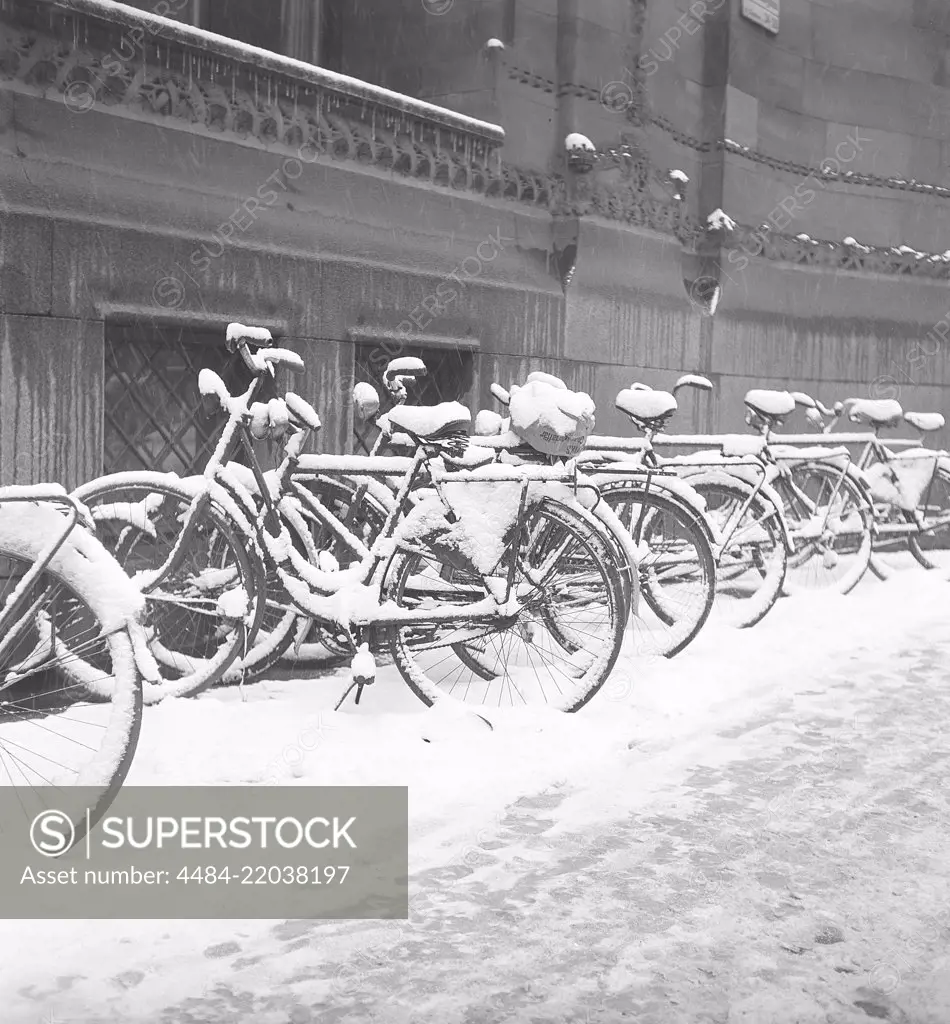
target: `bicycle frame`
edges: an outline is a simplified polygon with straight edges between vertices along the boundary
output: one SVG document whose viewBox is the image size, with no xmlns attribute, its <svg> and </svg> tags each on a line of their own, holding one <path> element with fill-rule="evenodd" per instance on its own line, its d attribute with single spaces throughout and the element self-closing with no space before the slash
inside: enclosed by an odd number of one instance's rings
<svg viewBox="0 0 950 1024">
<path fill-rule="evenodd" d="M 913 522 L 880 522 L 877 514 L 873 517 L 875 533 L 882 537 L 895 537 L 925 534 L 950 520 L 950 514 L 933 521 L 922 520 L 914 511 Z M 891 464 L 894 460 L 894 455 L 879 435 L 880 428 L 875 426 L 872 433 L 862 438 L 863 444 L 860 454 L 854 464 L 856 468 L 863 473 L 874 464 Z M 922 438 L 916 442 L 905 439 L 895 439 L 892 444 L 897 443 L 910 447 L 919 447 L 932 452 L 936 460 L 948 454 L 937 450 L 925 449 Z M 840 417 L 840 413 L 820 430 L 823 435 L 835 436 L 832 432 Z M 919 504 L 929 504 L 930 495 L 936 479 L 935 473 L 922 496 Z M 878 500 L 878 504 L 886 504 L 901 511 L 909 511 L 894 502 L 886 502 L 883 498 Z M 866 497 L 874 513 L 875 500 L 867 487 Z"/>
</svg>

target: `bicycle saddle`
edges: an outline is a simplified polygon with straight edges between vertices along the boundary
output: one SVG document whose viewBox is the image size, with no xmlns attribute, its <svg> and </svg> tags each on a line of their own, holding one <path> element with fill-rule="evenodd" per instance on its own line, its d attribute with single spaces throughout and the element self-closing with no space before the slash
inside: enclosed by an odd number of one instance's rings
<svg viewBox="0 0 950 1024">
<path fill-rule="evenodd" d="M 796 407 L 795 398 L 789 393 L 785 391 L 754 389 L 747 392 L 744 398 L 745 405 L 763 419 L 777 421 L 793 412 Z"/>
<path fill-rule="evenodd" d="M 618 393 L 615 402 L 616 407 L 636 421 L 647 424 L 663 422 L 677 410 L 678 404 L 674 396 L 668 392 L 627 388 Z"/>
<path fill-rule="evenodd" d="M 904 420 L 922 432 L 928 432 L 940 430 L 945 426 L 945 419 L 943 415 L 938 413 L 931 413 L 907 411 L 903 416 Z"/>
<path fill-rule="evenodd" d="M 470 411 L 458 402 L 447 402 L 432 406 L 396 406 L 377 422 L 382 426 L 382 420 L 386 420 L 391 428 L 402 431 L 421 440 L 434 441 L 463 432 L 467 434 L 471 420 Z"/>
<path fill-rule="evenodd" d="M 845 401 L 844 406 L 850 420 L 857 423 L 866 423 L 875 427 L 896 427 L 903 417 L 903 411 L 900 405 L 896 400 L 888 399 L 875 400 L 871 399 L 851 398 Z"/>
</svg>

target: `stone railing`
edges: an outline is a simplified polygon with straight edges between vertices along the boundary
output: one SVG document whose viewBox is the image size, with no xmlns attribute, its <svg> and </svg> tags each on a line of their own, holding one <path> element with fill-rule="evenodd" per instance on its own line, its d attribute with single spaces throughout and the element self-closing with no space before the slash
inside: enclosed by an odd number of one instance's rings
<svg viewBox="0 0 950 1024">
<path fill-rule="evenodd" d="M 794 236 L 770 230 L 766 227 L 754 228 L 738 225 L 733 231 L 713 233 L 726 236 L 722 239 L 722 248 L 729 263 L 734 264 L 738 261 L 729 254 L 736 253 L 743 257 L 758 258 L 801 265 L 888 275 L 907 275 L 942 280 L 950 280 L 950 251 L 942 254 L 924 253 L 907 246 L 893 247 L 880 247 L 864 245 L 853 238 L 838 242 L 811 238 L 804 235 Z"/>
<path fill-rule="evenodd" d="M 499 169 L 502 128 L 290 58 L 284 57 L 154 15 L 93 0 L 0 0 L 0 85 L 60 99 L 78 114 L 98 107 L 159 121 L 177 120 L 209 134 L 230 134 L 249 144 L 275 145 L 375 163 L 457 185 Z"/>
</svg>

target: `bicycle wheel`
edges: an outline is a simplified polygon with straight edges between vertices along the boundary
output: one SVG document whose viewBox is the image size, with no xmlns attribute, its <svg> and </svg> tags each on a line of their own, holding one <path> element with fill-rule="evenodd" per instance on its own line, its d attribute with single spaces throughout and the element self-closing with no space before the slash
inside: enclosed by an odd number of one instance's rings
<svg viewBox="0 0 950 1024">
<path fill-rule="evenodd" d="M 908 543 L 911 553 L 924 568 L 950 571 L 950 466 L 938 465 L 933 479 L 917 509 L 923 523 L 923 533 L 910 536 Z"/>
<path fill-rule="evenodd" d="M 641 600 L 639 610 L 632 620 L 637 654 L 672 657 L 684 649 L 698 634 L 707 620 L 715 597 L 715 563 L 705 529 L 697 520 L 697 513 L 674 499 L 653 489 L 647 491 L 636 481 L 627 480 L 603 484 L 600 493 L 639 549 L 638 578 Z"/>
<path fill-rule="evenodd" d="M 775 604 L 781 592 L 787 568 L 787 552 L 779 513 L 775 506 L 747 483 L 724 472 L 712 471 L 689 476 L 688 481 L 706 501 L 707 520 L 712 528 L 717 543 L 715 619 L 738 628 L 748 628 L 759 622 Z"/>
<path fill-rule="evenodd" d="M 795 550 L 790 558 L 784 588 L 788 592 L 833 588 L 844 595 L 853 590 L 867 570 L 872 554 L 872 511 L 858 485 L 847 475 L 842 476 L 840 468 L 820 462 L 809 462 L 790 466 L 790 480 L 779 476 L 774 485 L 782 500 Z"/>
<path fill-rule="evenodd" d="M 40 557 L 43 548 L 64 531 L 66 519 L 52 506 L 14 503 L 0 505 L 0 608 L 20 586 L 14 613 L 0 638 L 0 786 L 18 786 L 17 803 L 29 819 L 49 808 L 49 800 L 72 818 L 75 842 L 103 817 L 127 775 L 137 745 L 142 715 L 142 687 L 128 625 L 103 607 L 120 604 L 129 584 L 117 565 L 112 573 L 104 552 L 86 532 L 76 528 L 43 571 L 30 582 L 23 579 Z M 65 810 L 74 802 L 61 790 L 71 786 L 92 787 L 89 815 Z M 88 700 L 84 684 L 94 677 L 112 695 L 108 703 Z M 138 594 L 131 594 L 127 604 L 132 605 Z M 54 786 L 52 793 L 38 790 Z"/>
<path fill-rule="evenodd" d="M 139 479 L 129 476 L 106 477 L 79 488 L 74 494 L 91 511 L 100 540 L 142 590 L 146 603 L 145 630 L 162 678 L 153 690 L 154 698 L 192 696 L 220 681 L 233 663 L 248 653 L 265 613 L 261 560 L 248 549 L 224 513 L 212 504 L 195 516 L 189 514 L 194 494 L 184 485 L 145 474 Z M 155 580 L 155 573 L 164 564 L 179 541 L 187 516 L 191 539 L 177 568 Z"/>
<path fill-rule="evenodd" d="M 389 627 L 390 649 L 394 662 L 412 691 L 428 706 L 444 695 L 478 705 L 544 704 L 566 712 L 576 712 L 589 701 L 606 680 L 620 651 L 624 629 L 623 587 L 610 548 L 599 529 L 576 510 L 545 496 L 528 505 L 517 536 L 506 553 L 500 571 L 514 558 L 519 609 L 504 619 L 480 623 L 465 610 L 490 596 L 484 577 L 465 569 L 443 554 L 397 551 L 387 567 L 383 582 L 383 600 L 391 600 L 401 609 L 420 611 L 427 607 L 458 610 L 454 621 L 417 622 Z M 478 672 L 457 657 L 452 648 L 458 644 L 477 652 Z"/>
</svg>

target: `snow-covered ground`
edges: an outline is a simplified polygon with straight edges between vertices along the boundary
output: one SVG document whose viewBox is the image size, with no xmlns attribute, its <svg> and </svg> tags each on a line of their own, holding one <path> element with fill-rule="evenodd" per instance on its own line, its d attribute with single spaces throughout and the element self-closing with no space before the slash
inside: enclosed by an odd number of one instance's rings
<svg viewBox="0 0 950 1024">
<path fill-rule="evenodd" d="M 784 599 L 757 628 L 740 632 L 713 622 L 684 654 L 671 661 L 623 658 L 603 691 L 577 716 L 527 710 L 490 712 L 494 732 L 475 720 L 425 709 L 388 668 L 358 706 L 333 713 L 346 678 L 276 681 L 148 707 L 130 784 L 377 784 L 410 786 L 412 914 L 409 922 L 218 921 L 0 922 L 0 1020 L 5 1024 L 122 1022 L 300 1024 L 338 1020 L 464 1024 L 479 1022 L 850 1022 L 876 1017 L 916 1024 L 950 1021 L 948 813 L 944 787 L 950 750 L 942 729 L 950 713 L 950 585 L 945 575 L 907 568 L 884 583 L 869 577 L 848 597 L 825 594 Z"/>
</svg>

